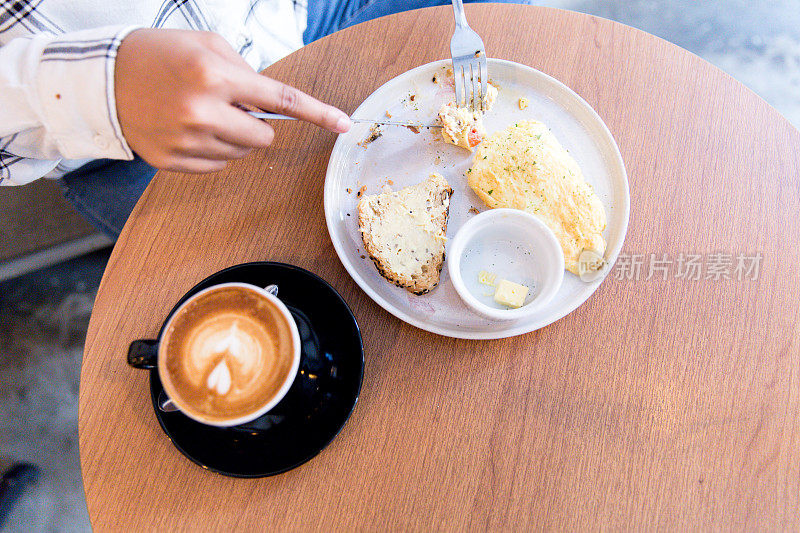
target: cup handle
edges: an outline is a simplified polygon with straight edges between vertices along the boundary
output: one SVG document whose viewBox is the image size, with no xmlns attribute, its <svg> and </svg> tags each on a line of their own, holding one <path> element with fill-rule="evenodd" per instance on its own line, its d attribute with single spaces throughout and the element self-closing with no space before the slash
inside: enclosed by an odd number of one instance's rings
<svg viewBox="0 0 800 533">
<path fill-rule="evenodd" d="M 277 297 L 278 295 L 278 285 L 274 284 L 271 284 L 263 288 L 265 291 L 270 294 Z"/>
<path fill-rule="evenodd" d="M 128 364 L 135 368 L 146 369 L 157 369 L 158 340 L 142 339 L 133 341 L 130 345 L 127 358 Z"/>
</svg>

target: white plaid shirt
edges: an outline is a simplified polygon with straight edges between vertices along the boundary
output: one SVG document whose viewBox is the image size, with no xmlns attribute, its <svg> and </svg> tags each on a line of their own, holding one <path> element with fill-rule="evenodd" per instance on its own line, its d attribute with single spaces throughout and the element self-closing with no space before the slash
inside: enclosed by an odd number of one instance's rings
<svg viewBox="0 0 800 533">
<path fill-rule="evenodd" d="M 113 82 L 116 53 L 123 38 L 132 30 L 141 27 L 205 30 L 217 32 L 227 40 L 254 69 L 260 70 L 303 45 L 302 35 L 307 23 L 307 0 L 0 0 L 0 185 L 24 184 L 41 177 L 58 177 L 92 159 L 103 158 L 132 159 L 133 155 L 122 134 L 117 117 Z"/>
</svg>

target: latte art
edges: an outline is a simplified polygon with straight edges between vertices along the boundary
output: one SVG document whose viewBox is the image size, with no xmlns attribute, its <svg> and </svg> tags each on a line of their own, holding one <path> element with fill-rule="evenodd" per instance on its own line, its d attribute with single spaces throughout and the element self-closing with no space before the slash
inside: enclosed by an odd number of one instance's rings
<svg viewBox="0 0 800 533">
<path fill-rule="evenodd" d="M 195 329 L 185 341 L 189 343 L 188 349 L 181 362 L 185 373 L 195 387 L 200 387 L 204 382 L 207 389 L 219 395 L 234 394 L 247 390 L 259 376 L 259 372 L 268 371 L 274 359 L 270 354 L 275 351 L 271 337 L 258 320 L 246 319 L 234 313 L 225 313 L 197 323 Z"/>
<path fill-rule="evenodd" d="M 239 357 L 242 353 L 242 341 L 237 327 L 237 323 L 234 319 L 234 321 L 227 333 L 227 335 L 215 346 L 215 351 L 219 352 L 228 351 L 235 357 Z"/>
<path fill-rule="evenodd" d="M 274 304 L 259 292 L 239 287 L 224 287 L 204 294 L 184 308 L 171 322 L 161 343 L 165 346 L 165 372 L 160 372 L 165 390 L 184 412 L 206 421 L 219 422 L 245 417 L 266 405 L 279 391 L 292 368 L 294 350 L 289 323 Z"/>
<path fill-rule="evenodd" d="M 227 394 L 230 389 L 231 383 L 231 377 L 229 369 L 224 359 L 213 369 L 207 381 L 207 387 L 218 394 L 221 395 Z"/>
</svg>

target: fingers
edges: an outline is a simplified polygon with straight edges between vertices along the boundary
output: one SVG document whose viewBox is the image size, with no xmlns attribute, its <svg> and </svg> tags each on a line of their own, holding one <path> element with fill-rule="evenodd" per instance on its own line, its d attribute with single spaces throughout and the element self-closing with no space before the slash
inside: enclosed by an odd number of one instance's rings
<svg viewBox="0 0 800 533">
<path fill-rule="evenodd" d="M 200 173 L 212 172 L 224 169 L 228 161 L 242 158 L 251 152 L 253 148 L 236 145 L 217 138 L 211 135 L 201 138 L 199 137 L 181 142 L 179 147 L 174 147 L 166 151 L 162 150 L 157 150 L 151 153 L 139 153 L 147 162 L 157 168 L 173 171 Z"/>
<path fill-rule="evenodd" d="M 224 118 L 214 130 L 214 135 L 220 140 L 237 146 L 255 148 L 263 148 L 268 146 L 272 143 L 275 134 L 273 128 L 267 123 L 248 114 L 244 111 L 228 105 L 226 110 L 220 112 L 220 116 Z"/>
<path fill-rule="evenodd" d="M 270 125 L 234 108 L 232 104 L 241 103 L 287 114 L 316 124 L 335 132 L 346 132 L 350 126 L 350 118 L 336 108 L 323 103 L 298 90 L 256 73 L 222 37 L 213 33 L 175 30 L 143 29 L 129 34 L 120 47 L 114 71 L 115 93 L 119 122 L 128 145 L 149 163 L 159 168 L 189 172 L 208 172 L 223 169 L 226 160 L 242 158 L 252 149 L 265 147 L 272 143 L 275 133 Z"/>
<path fill-rule="evenodd" d="M 348 131 L 351 125 L 350 119 L 345 113 L 334 107 L 323 103 L 303 92 L 297 89 L 279 82 L 270 78 L 255 73 L 251 76 L 245 76 L 235 90 L 235 101 L 253 105 L 265 110 L 284 114 L 310 122 L 333 132 L 342 133 Z"/>
<path fill-rule="evenodd" d="M 252 151 L 252 148 L 231 143 L 225 141 L 216 137 L 210 137 L 197 142 L 195 145 L 187 147 L 181 150 L 180 157 L 187 157 L 223 161 L 243 158 Z"/>
<path fill-rule="evenodd" d="M 237 108 L 225 104 L 218 107 L 205 107 L 200 109 L 192 119 L 192 124 L 183 134 L 155 141 L 152 149 L 138 153 L 153 166 L 167 170 L 199 173 L 216 171 L 224 168 L 226 161 L 245 157 L 255 148 L 262 148 L 270 145 L 274 137 L 274 131 L 270 125 L 251 116 Z M 216 119 L 210 122 L 205 115 L 211 115 Z"/>
</svg>

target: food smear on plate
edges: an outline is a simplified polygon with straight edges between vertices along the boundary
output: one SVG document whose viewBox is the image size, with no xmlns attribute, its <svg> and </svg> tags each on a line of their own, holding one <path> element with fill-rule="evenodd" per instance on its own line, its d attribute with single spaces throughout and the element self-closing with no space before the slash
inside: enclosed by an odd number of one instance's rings
<svg viewBox="0 0 800 533">
<path fill-rule="evenodd" d="M 529 287 L 504 279 L 497 281 L 494 297 L 494 301 L 499 304 L 511 308 L 521 308 L 529 291 Z"/>
<path fill-rule="evenodd" d="M 528 98 L 524 97 L 520 97 L 518 101 L 518 106 L 520 110 L 524 110 L 525 109 L 529 106 L 529 102 Z"/>
<path fill-rule="evenodd" d="M 603 204 L 591 186 L 587 184 L 577 163 L 543 123 L 536 121 L 521 121 L 493 134 L 486 138 L 475 153 L 472 166 L 467 172 L 468 184 L 489 208 L 512 208 L 524 210 L 540 218 L 553 231 L 563 250 L 566 269 L 578 275 L 578 258 L 583 250 L 590 249 L 602 255 L 607 247 L 602 234 L 606 226 L 606 214 Z"/>
<path fill-rule="evenodd" d="M 484 270 L 481 270 L 478 274 L 478 282 L 484 285 L 495 287 L 496 283 L 497 274 L 495 273 Z"/>
<path fill-rule="evenodd" d="M 425 181 L 395 192 L 389 191 L 374 195 L 364 195 L 358 203 L 358 223 L 365 249 L 381 275 L 389 281 L 417 295 L 425 294 L 438 285 L 445 258 L 446 233 L 450 201 L 453 190 L 442 175 L 435 173 Z"/>
<path fill-rule="evenodd" d="M 382 132 L 379 124 L 373 124 L 370 128 L 366 137 L 361 141 L 356 144 L 361 147 L 366 149 L 369 144 L 370 144 L 382 136 Z"/>
</svg>

